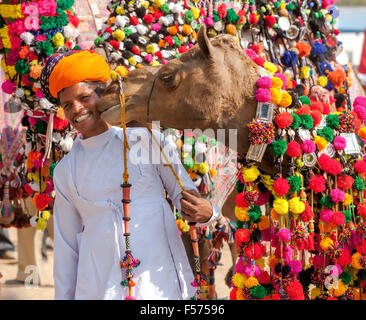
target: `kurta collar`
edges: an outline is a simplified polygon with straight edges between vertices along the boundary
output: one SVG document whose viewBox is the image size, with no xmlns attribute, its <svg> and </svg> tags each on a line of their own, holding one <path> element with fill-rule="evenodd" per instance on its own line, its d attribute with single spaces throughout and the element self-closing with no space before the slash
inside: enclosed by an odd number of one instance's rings
<svg viewBox="0 0 366 320">
<path fill-rule="evenodd" d="M 104 132 L 98 135 L 85 139 L 82 138 L 82 135 L 79 135 L 78 138 L 79 141 L 82 146 L 87 149 L 94 148 L 98 147 L 106 143 L 111 139 L 114 134 L 114 130 L 112 126 L 111 128 L 110 128 Z"/>
</svg>

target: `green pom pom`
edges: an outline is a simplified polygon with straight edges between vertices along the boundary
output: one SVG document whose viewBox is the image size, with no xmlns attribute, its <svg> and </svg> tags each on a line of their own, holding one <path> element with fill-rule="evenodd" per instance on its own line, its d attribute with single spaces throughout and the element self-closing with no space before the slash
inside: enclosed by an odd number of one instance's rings
<svg viewBox="0 0 366 320">
<path fill-rule="evenodd" d="M 75 45 L 73 49 L 74 50 L 82 50 L 82 49 L 79 45 Z"/>
<path fill-rule="evenodd" d="M 356 190 L 361 191 L 365 190 L 365 184 L 364 180 L 360 177 L 357 176 L 354 181 L 353 186 Z"/>
<path fill-rule="evenodd" d="M 47 123 L 45 121 L 39 120 L 34 126 L 34 130 L 39 133 L 42 134 L 46 134 L 47 130 Z"/>
<path fill-rule="evenodd" d="M 229 8 L 227 11 L 227 15 L 226 18 L 229 23 L 236 23 L 240 18 L 241 17 L 237 15 L 235 10 L 233 8 Z"/>
<path fill-rule="evenodd" d="M 217 140 L 213 138 L 210 138 L 209 143 L 210 146 L 212 147 L 217 145 Z"/>
<path fill-rule="evenodd" d="M 182 43 L 178 36 L 173 36 L 174 45 L 178 47 L 179 47 L 183 44 Z"/>
<path fill-rule="evenodd" d="M 261 285 L 256 285 L 258 286 L 255 286 L 250 289 L 251 297 L 254 299 L 264 299 L 266 295 L 266 291 L 265 287 Z"/>
<path fill-rule="evenodd" d="M 311 103 L 310 99 L 306 96 L 300 96 L 300 97 L 299 99 L 302 104 L 305 104 L 310 106 L 311 104 Z"/>
<path fill-rule="evenodd" d="M 321 129 L 317 130 L 317 134 L 320 136 L 321 136 L 329 142 L 333 142 L 334 138 L 334 135 L 332 129 L 329 127 L 326 126 Z"/>
<path fill-rule="evenodd" d="M 41 16 L 41 20 L 40 29 L 47 31 L 53 29 L 59 29 L 67 25 L 68 23 L 68 18 L 66 13 L 64 12 L 63 11 L 60 15 L 56 16 Z"/>
<path fill-rule="evenodd" d="M 190 157 L 185 157 L 183 160 L 183 164 L 185 168 L 190 169 L 192 168 L 194 164 L 194 160 Z"/>
<path fill-rule="evenodd" d="M 43 54 L 47 56 L 49 56 L 53 54 L 54 52 L 51 42 L 44 41 L 40 41 L 36 43 L 36 44 L 38 48 L 41 52 Z"/>
<path fill-rule="evenodd" d="M 262 214 L 260 207 L 257 205 L 251 205 L 251 206 L 248 211 L 248 215 L 250 219 L 251 220 L 255 223 L 259 222 Z"/>
<path fill-rule="evenodd" d="M 57 13 L 60 14 L 64 11 L 68 10 L 73 6 L 74 2 L 74 0 L 58 0 L 57 3 Z"/>
<path fill-rule="evenodd" d="M 310 117 L 312 116 L 307 114 L 303 114 L 300 116 L 302 125 L 305 129 L 312 129 L 314 125 L 314 122 L 312 117 Z"/>
<path fill-rule="evenodd" d="M 26 60 L 20 59 L 15 64 L 15 70 L 16 70 L 18 74 L 22 75 L 26 74 L 30 71 L 29 66 Z"/>
<path fill-rule="evenodd" d="M 184 144 L 194 145 L 195 141 L 194 137 L 185 137 L 184 140 Z"/>
<path fill-rule="evenodd" d="M 292 2 L 287 5 L 287 10 L 292 11 L 295 9 L 295 6 Z"/>
<path fill-rule="evenodd" d="M 327 195 L 322 197 L 321 199 L 321 203 L 324 207 L 328 208 L 332 208 L 335 204 L 332 200 L 329 194 Z"/>
<path fill-rule="evenodd" d="M 343 211 L 344 216 L 345 214 L 345 223 L 347 223 L 351 221 L 352 220 L 352 216 L 351 211 L 347 210 L 345 210 L 346 211 Z"/>
<path fill-rule="evenodd" d="M 270 144 L 270 149 L 274 157 L 279 157 L 285 154 L 285 153 L 287 149 L 287 143 L 285 140 L 279 139 L 281 140 L 277 140 L 273 141 L 271 145 Z"/>
<path fill-rule="evenodd" d="M 327 126 L 333 129 L 335 129 L 337 130 L 339 126 L 339 116 L 336 114 L 328 114 L 326 118 L 326 122 Z"/>
<path fill-rule="evenodd" d="M 218 14 L 218 11 L 215 9 L 213 13 L 213 18 L 214 22 L 216 22 L 220 20 L 220 18 Z"/>
<path fill-rule="evenodd" d="M 170 12 L 169 5 L 166 3 L 164 3 L 161 7 L 160 9 L 164 14 L 168 14 Z"/>
<path fill-rule="evenodd" d="M 241 193 L 244 189 L 244 184 L 239 180 L 237 180 L 236 185 L 236 189 L 237 193 Z"/>
<path fill-rule="evenodd" d="M 184 13 L 185 15 L 185 20 L 187 23 L 191 23 L 193 20 L 194 19 L 193 14 L 190 10 L 188 10 Z"/>
<path fill-rule="evenodd" d="M 124 27 L 124 32 L 126 37 L 128 37 L 132 34 L 132 30 L 130 28 L 126 27 L 125 29 Z"/>
<path fill-rule="evenodd" d="M 289 182 L 290 186 L 290 192 L 296 192 L 300 190 L 301 184 L 301 178 L 299 176 L 295 175 L 291 176 L 293 177 L 288 177 L 287 180 Z"/>
<path fill-rule="evenodd" d="M 302 122 L 300 117 L 297 114 L 293 113 L 292 115 L 291 113 L 293 120 L 290 126 L 295 130 L 297 130 L 300 126 Z"/>
<path fill-rule="evenodd" d="M 343 271 L 340 276 L 340 278 L 344 284 L 349 284 L 347 283 L 351 282 L 352 278 L 351 274 L 345 271 Z"/>
<path fill-rule="evenodd" d="M 104 39 L 100 37 L 98 37 L 94 39 L 94 43 L 96 47 L 97 46 L 105 41 L 104 40 Z"/>
<path fill-rule="evenodd" d="M 50 165 L 49 172 L 51 179 L 53 176 L 54 170 L 57 165 L 57 163 L 54 163 Z"/>
</svg>

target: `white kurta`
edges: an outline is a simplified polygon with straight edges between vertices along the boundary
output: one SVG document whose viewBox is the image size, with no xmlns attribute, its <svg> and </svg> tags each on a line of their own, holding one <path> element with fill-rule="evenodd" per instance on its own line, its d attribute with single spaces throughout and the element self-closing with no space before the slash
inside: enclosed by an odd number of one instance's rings
<svg viewBox="0 0 366 320">
<path fill-rule="evenodd" d="M 83 140 L 79 135 L 75 141 L 71 152 L 62 159 L 53 172 L 56 195 L 54 210 L 55 237 L 54 244 L 54 274 L 56 299 L 124 299 L 128 293 L 128 288 L 121 286 L 120 282 L 124 279 L 124 271 L 118 264 L 125 254 L 122 196 L 121 187 L 123 169 L 123 132 L 121 128 L 113 127 L 99 135 Z M 129 181 L 132 185 L 131 192 L 130 217 L 131 248 L 133 256 L 141 261 L 140 266 L 134 269 L 136 286 L 133 290 L 133 295 L 138 299 L 187 299 L 194 295 L 195 290 L 190 284 L 194 278 L 179 233 L 174 216 L 164 196 L 164 187 L 175 206 L 180 210 L 181 189 L 170 169 L 162 164 L 132 164 L 128 157 Z M 182 165 L 178 161 L 173 166 L 187 190 L 196 189 Z M 148 131 L 142 128 L 127 128 L 127 135 L 131 148 L 138 136 L 150 137 Z"/>
</svg>

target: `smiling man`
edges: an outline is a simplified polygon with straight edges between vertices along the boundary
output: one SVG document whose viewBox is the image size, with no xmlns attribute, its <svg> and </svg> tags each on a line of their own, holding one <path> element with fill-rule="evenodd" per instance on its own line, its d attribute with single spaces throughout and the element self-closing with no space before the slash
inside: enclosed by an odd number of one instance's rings
<svg viewBox="0 0 366 320">
<path fill-rule="evenodd" d="M 56 193 L 54 208 L 54 265 L 55 295 L 56 299 L 124 299 L 128 294 L 128 289 L 120 284 L 124 277 L 124 271 L 120 269 L 120 261 L 125 253 L 123 214 L 121 185 L 123 169 L 123 129 L 112 127 L 102 119 L 96 109 L 96 105 L 109 79 L 110 69 L 102 57 L 91 51 L 73 51 L 65 54 L 54 55 L 49 58 L 41 76 L 42 91 L 49 100 L 62 106 L 67 120 L 80 132 L 69 154 L 62 159 L 54 171 L 54 182 Z M 130 222 L 132 255 L 142 262 L 136 270 L 134 279 L 136 286 L 133 294 L 138 299 L 186 299 L 194 295 L 195 290 L 190 284 L 194 278 L 177 227 L 174 216 L 164 196 L 165 189 L 173 203 L 187 220 L 207 225 L 215 221 L 219 213 L 217 207 L 211 205 L 209 201 L 200 197 L 193 183 L 179 161 L 173 161 L 173 167 L 188 192 L 183 192 L 169 168 L 162 164 L 135 164 L 127 154 L 129 181 L 132 185 L 131 191 Z M 127 128 L 127 137 L 131 146 L 148 130 L 141 128 Z"/>
</svg>

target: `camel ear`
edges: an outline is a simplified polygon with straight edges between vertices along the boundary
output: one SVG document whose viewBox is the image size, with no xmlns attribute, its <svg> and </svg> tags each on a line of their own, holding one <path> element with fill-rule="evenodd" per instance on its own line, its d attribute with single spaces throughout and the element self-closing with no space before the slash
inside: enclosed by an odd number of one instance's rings
<svg viewBox="0 0 366 320">
<path fill-rule="evenodd" d="M 201 50 L 206 58 L 212 58 L 214 55 L 214 49 L 207 35 L 206 28 L 207 27 L 203 24 L 200 29 L 198 33 L 197 38 L 198 44 Z"/>
</svg>

